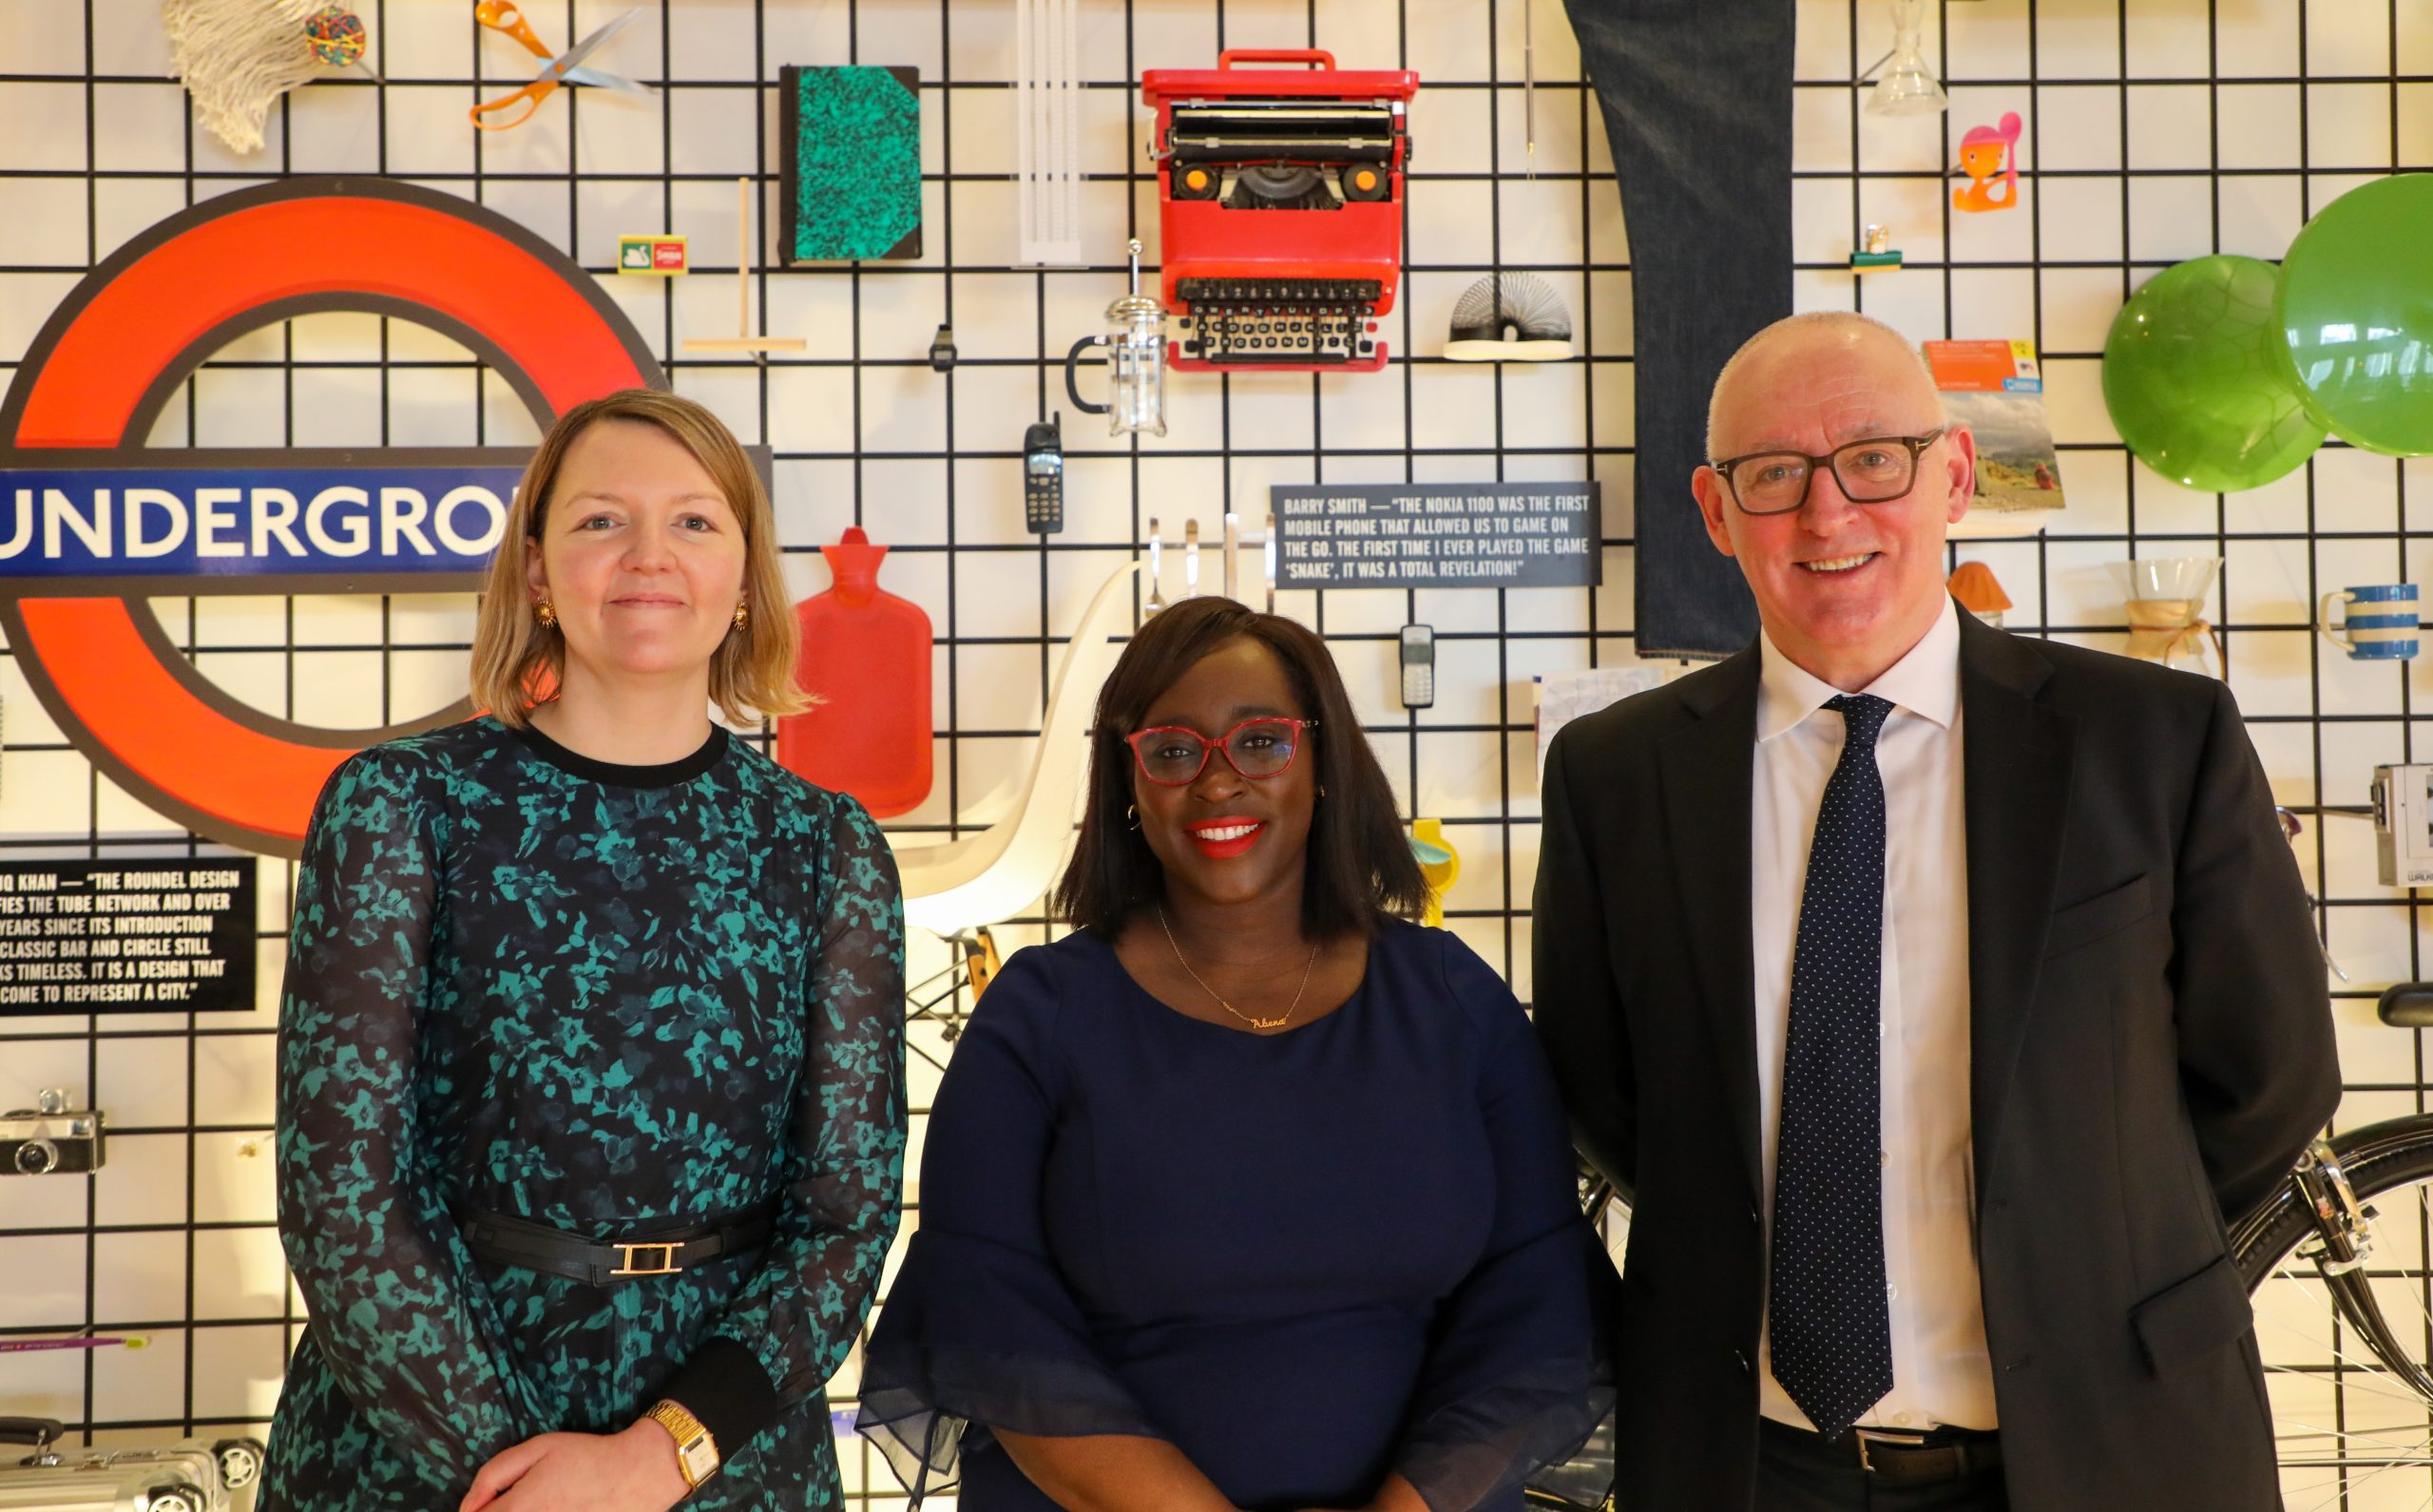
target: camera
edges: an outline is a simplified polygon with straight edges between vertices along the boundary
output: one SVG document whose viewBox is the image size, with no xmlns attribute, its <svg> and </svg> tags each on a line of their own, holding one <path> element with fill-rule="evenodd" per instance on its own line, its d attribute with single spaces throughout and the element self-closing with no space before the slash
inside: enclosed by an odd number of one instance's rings
<svg viewBox="0 0 2433 1512">
<path fill-rule="evenodd" d="M 0 1176 L 92 1173 L 105 1161 L 105 1115 L 101 1110 L 69 1108 L 67 1093 L 60 1089 L 46 1089 L 37 1096 L 38 1108 L 0 1113 Z"/>
</svg>

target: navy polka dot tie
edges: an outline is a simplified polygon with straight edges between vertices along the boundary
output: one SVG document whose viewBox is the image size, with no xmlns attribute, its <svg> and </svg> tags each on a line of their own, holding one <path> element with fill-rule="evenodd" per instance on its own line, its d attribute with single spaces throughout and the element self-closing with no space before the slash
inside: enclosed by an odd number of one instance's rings
<svg viewBox="0 0 2433 1512">
<path fill-rule="evenodd" d="M 1845 719 L 1846 740 L 1820 803 L 1804 886 L 1793 961 L 1773 1202 L 1770 1314 L 1772 1374 L 1820 1434 L 1838 1438 L 1893 1386 L 1882 1218 L 1880 1099 L 1880 988 L 1886 856 L 1886 801 L 1874 744 L 1894 705 L 1871 695 L 1845 695 L 1826 702 Z"/>
</svg>

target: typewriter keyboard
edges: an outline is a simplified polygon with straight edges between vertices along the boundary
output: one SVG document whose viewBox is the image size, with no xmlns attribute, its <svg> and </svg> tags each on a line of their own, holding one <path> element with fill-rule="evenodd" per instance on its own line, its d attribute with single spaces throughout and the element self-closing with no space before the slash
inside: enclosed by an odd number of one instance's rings
<svg viewBox="0 0 2433 1512">
<path fill-rule="evenodd" d="M 1375 280 L 1183 278 L 1175 291 L 1189 310 L 1182 337 L 1183 355 L 1204 361 L 1233 364 L 1326 364 L 1370 357 L 1376 349 L 1367 324 L 1383 295 L 1383 286 Z"/>
</svg>

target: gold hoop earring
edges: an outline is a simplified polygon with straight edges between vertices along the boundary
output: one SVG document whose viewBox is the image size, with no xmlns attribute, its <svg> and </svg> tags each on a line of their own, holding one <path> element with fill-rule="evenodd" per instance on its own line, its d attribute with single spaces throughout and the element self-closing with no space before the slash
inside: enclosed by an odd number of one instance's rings
<svg viewBox="0 0 2433 1512">
<path fill-rule="evenodd" d="M 748 606 L 746 603 L 739 602 L 735 609 L 732 622 L 735 629 L 741 629 L 745 627 L 748 618 Z"/>
<path fill-rule="evenodd" d="M 1129 829 L 1136 832 L 1141 829 L 1138 814 L 1137 805 L 1127 805 L 1126 813 Z"/>
<path fill-rule="evenodd" d="M 557 625 L 557 617 L 552 603 L 545 599 L 537 603 L 534 609 L 534 616 L 539 625 L 545 629 L 554 629 Z"/>
</svg>

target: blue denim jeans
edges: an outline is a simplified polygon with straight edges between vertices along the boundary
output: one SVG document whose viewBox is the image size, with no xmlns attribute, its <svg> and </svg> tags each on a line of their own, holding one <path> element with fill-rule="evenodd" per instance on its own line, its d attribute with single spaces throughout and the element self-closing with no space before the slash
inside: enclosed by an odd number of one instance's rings
<svg viewBox="0 0 2433 1512">
<path fill-rule="evenodd" d="M 1691 475 L 1704 459 L 1707 405 L 1719 367 L 1750 335 L 1791 312 L 1791 89 L 1794 32 L 1793 0 L 1565 0 L 1583 61 L 1602 110 L 1627 220 L 1636 327 L 1636 636 L 1640 656 L 1722 656 L 1748 646 L 1758 631 L 1754 606 L 1737 565 L 1710 543 L 1691 490 Z"/>
</svg>

